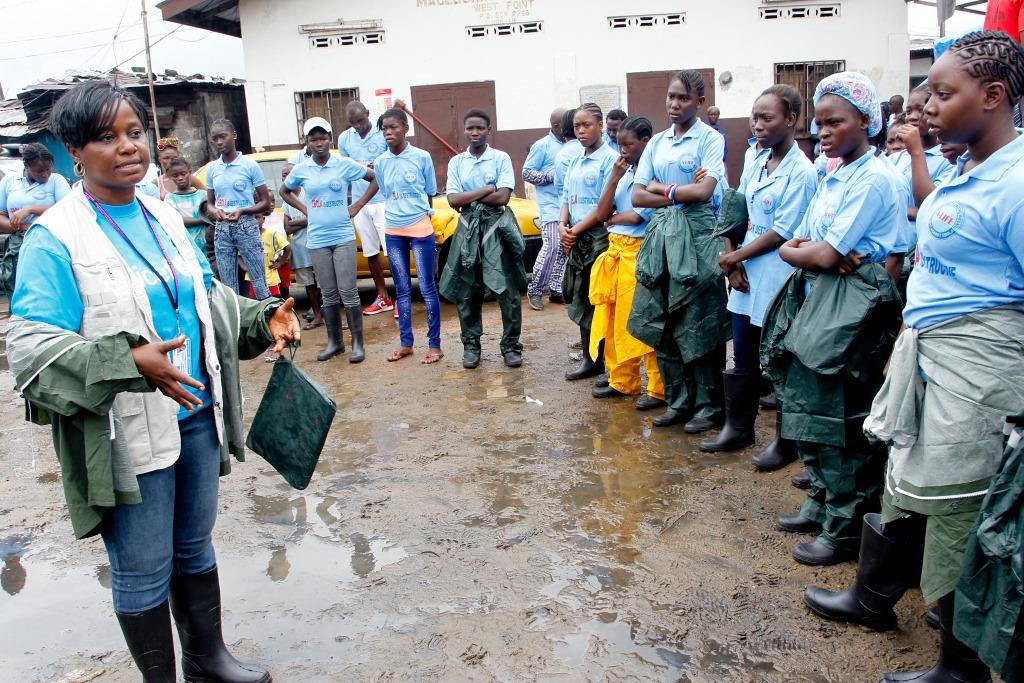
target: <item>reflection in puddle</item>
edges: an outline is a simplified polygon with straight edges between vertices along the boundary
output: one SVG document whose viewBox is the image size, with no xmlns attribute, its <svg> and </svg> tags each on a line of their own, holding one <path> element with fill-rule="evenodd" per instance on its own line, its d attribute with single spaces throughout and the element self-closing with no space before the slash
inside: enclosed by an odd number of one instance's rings
<svg viewBox="0 0 1024 683">
<path fill-rule="evenodd" d="M 21 560 L 33 537 L 29 534 L 19 534 L 6 537 L 0 541 L 0 558 L 3 562 L 3 567 L 0 571 L 0 588 L 9 595 L 15 595 L 21 592 L 25 586 L 27 578 L 26 568 L 22 564 Z"/>
<path fill-rule="evenodd" d="M 307 534 L 297 542 L 273 549 L 268 559 L 266 574 L 273 582 L 286 582 L 290 579 L 298 581 L 303 578 L 328 577 L 334 582 L 351 584 L 384 567 L 397 563 L 409 556 L 408 552 L 385 538 L 364 536 L 358 533 L 351 535 L 351 543 L 338 542 Z"/>
</svg>

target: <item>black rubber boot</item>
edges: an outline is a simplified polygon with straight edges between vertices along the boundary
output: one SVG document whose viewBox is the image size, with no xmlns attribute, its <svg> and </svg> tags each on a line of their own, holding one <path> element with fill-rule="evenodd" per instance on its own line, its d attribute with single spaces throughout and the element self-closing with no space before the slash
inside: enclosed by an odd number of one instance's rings
<svg viewBox="0 0 1024 683">
<path fill-rule="evenodd" d="M 594 377 L 603 374 L 605 370 L 603 358 L 603 341 L 599 344 L 598 359 L 592 360 L 589 355 L 590 343 L 590 331 L 581 327 L 582 355 L 582 363 L 576 370 L 566 373 L 564 378 L 568 381 L 572 381 Z"/>
<path fill-rule="evenodd" d="M 795 442 L 781 437 L 781 428 L 782 414 L 781 410 L 776 410 L 776 438 L 772 443 L 753 457 L 752 462 L 756 470 L 765 472 L 778 470 L 797 460 L 798 455 Z"/>
<path fill-rule="evenodd" d="M 938 662 L 929 669 L 907 672 L 891 672 L 883 676 L 879 683 L 987 683 L 991 681 L 990 670 L 979 658 L 976 652 L 958 640 L 953 633 L 954 592 L 939 599 L 938 606 L 940 625 L 940 648 Z"/>
<path fill-rule="evenodd" d="M 898 521 L 882 526 L 880 514 L 870 513 L 863 518 L 861 544 L 858 570 L 853 586 L 841 592 L 835 592 L 813 586 L 805 589 L 804 602 L 812 612 L 827 619 L 861 625 L 879 631 L 884 631 L 897 627 L 897 618 L 893 609 L 907 589 L 919 584 L 924 538 L 922 519 L 917 517 Z"/>
<path fill-rule="evenodd" d="M 809 475 L 805 469 L 791 477 L 791 484 L 796 488 L 805 490 L 810 488 L 810 480 Z"/>
<path fill-rule="evenodd" d="M 653 418 L 652 421 L 653 426 L 658 427 L 665 427 L 677 424 L 685 423 L 688 419 L 686 414 L 671 408 L 669 408 L 666 412 Z"/>
<path fill-rule="evenodd" d="M 699 443 L 700 450 L 706 452 L 714 452 L 739 450 L 753 444 L 755 440 L 754 424 L 758 411 L 758 392 L 760 381 L 760 373 L 737 374 L 730 371 L 724 371 L 723 376 L 725 415 L 725 423 L 720 433 L 716 437 Z"/>
<path fill-rule="evenodd" d="M 218 571 L 215 567 L 205 573 L 194 575 L 173 575 L 171 581 L 171 607 L 182 648 L 182 668 L 185 681 L 201 683 L 270 683 L 271 677 L 267 670 L 256 665 L 239 663 L 229 652 L 224 645 L 221 624 L 221 606 Z"/>
<path fill-rule="evenodd" d="M 141 613 L 116 615 L 130 653 L 142 676 L 144 683 L 175 683 L 176 679 L 175 653 L 173 644 L 168 604 L 165 600 L 161 605 Z"/>
<path fill-rule="evenodd" d="M 357 308 L 352 309 L 346 308 L 345 315 L 348 322 L 352 343 L 351 353 L 348 359 L 350 363 L 360 363 L 365 359 L 365 355 L 363 339 L 363 313 Z"/>
<path fill-rule="evenodd" d="M 317 356 L 317 361 L 326 361 L 339 355 L 345 351 L 341 328 L 340 307 L 336 304 L 334 305 L 326 305 L 322 307 L 322 313 L 328 333 L 328 344 L 325 350 Z"/>
</svg>

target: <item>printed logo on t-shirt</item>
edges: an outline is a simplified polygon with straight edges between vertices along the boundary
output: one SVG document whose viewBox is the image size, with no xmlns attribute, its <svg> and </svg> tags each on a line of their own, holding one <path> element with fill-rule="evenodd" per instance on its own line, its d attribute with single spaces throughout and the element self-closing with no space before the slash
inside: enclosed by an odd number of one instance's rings
<svg viewBox="0 0 1024 683">
<path fill-rule="evenodd" d="M 484 178 L 485 185 L 496 185 L 497 179 L 497 177 L 493 175 L 489 175 Z"/>
<path fill-rule="evenodd" d="M 585 184 L 589 187 L 593 187 L 597 185 L 598 178 L 596 174 L 591 172 L 585 174 L 583 179 Z"/>
<path fill-rule="evenodd" d="M 343 185 L 341 181 L 337 179 L 332 179 L 328 185 L 329 189 L 335 192 L 341 192 Z"/>
<path fill-rule="evenodd" d="M 407 170 L 404 174 L 404 179 L 406 183 L 411 184 L 415 182 L 416 178 L 416 173 L 411 170 Z"/>
<path fill-rule="evenodd" d="M 962 227 L 965 220 L 965 213 L 964 209 L 959 202 L 951 202 L 940 207 L 935 210 L 929 222 L 929 229 L 932 235 L 938 239 L 946 239 L 952 236 Z"/>
<path fill-rule="evenodd" d="M 836 212 L 834 207 L 827 207 L 822 212 L 819 220 L 821 227 L 826 229 L 830 228 L 834 221 Z"/>
<path fill-rule="evenodd" d="M 372 154 L 378 155 L 383 152 L 384 148 L 383 144 L 377 141 L 373 141 L 367 144 L 366 149 Z"/>
<path fill-rule="evenodd" d="M 244 191 L 246 188 L 246 184 L 243 180 L 239 179 L 234 181 L 233 186 L 235 190 L 240 191 Z"/>
<path fill-rule="evenodd" d="M 762 209 L 765 213 L 773 213 L 775 206 L 775 196 L 769 194 L 762 197 L 760 201 Z"/>
<path fill-rule="evenodd" d="M 685 172 L 690 173 L 697 169 L 697 162 L 694 156 L 687 154 L 681 156 L 678 162 L 680 168 Z"/>
</svg>

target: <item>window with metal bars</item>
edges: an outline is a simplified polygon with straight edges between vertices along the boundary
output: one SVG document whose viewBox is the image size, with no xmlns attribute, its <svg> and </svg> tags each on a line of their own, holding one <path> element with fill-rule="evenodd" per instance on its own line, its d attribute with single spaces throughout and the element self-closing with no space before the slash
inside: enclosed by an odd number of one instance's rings
<svg viewBox="0 0 1024 683">
<path fill-rule="evenodd" d="M 760 18 L 764 20 L 780 20 L 784 19 L 833 18 L 840 16 L 841 4 L 829 4 L 825 5 L 802 5 L 780 6 L 763 6 L 759 8 Z"/>
<path fill-rule="evenodd" d="M 526 34 L 535 34 L 543 32 L 543 21 L 531 21 L 514 23 L 476 26 L 467 26 L 466 29 L 467 36 L 471 38 L 477 38 Z"/>
<path fill-rule="evenodd" d="M 813 118 L 813 109 L 812 98 L 817 85 L 827 76 L 846 70 L 845 60 L 835 60 L 794 63 L 775 63 L 775 82 L 779 84 L 786 84 L 795 87 L 802 96 L 804 104 L 796 125 L 797 136 L 804 137 L 810 136 L 810 123 Z"/>
<path fill-rule="evenodd" d="M 360 99 L 358 88 L 348 88 L 307 92 L 295 92 L 294 97 L 297 120 L 298 139 L 302 140 L 302 126 L 307 119 L 316 116 L 320 116 L 331 122 L 335 139 L 348 125 L 345 108 L 349 101 Z"/>
<path fill-rule="evenodd" d="M 384 44 L 385 40 L 385 31 L 371 31 L 360 33 L 348 33 L 333 35 L 323 35 L 311 36 L 309 39 L 309 45 L 311 49 L 316 49 L 360 45 Z"/>
<path fill-rule="evenodd" d="M 684 25 L 686 17 L 685 13 L 677 12 L 678 13 L 634 15 L 626 16 L 607 16 L 608 28 L 615 29 L 645 28 L 659 26 L 673 26 Z"/>
</svg>

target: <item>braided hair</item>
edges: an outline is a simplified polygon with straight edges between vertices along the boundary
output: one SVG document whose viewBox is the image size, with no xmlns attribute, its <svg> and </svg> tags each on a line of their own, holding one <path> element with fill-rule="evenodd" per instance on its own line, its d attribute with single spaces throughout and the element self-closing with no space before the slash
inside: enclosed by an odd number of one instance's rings
<svg viewBox="0 0 1024 683">
<path fill-rule="evenodd" d="M 671 77 L 670 82 L 678 81 L 686 88 L 687 96 L 696 91 L 697 97 L 703 97 L 705 94 L 705 83 L 703 77 L 699 71 L 687 69 L 676 73 Z"/>
<path fill-rule="evenodd" d="M 632 132 L 638 140 L 649 139 L 653 136 L 653 125 L 650 120 L 642 116 L 630 116 L 623 121 L 619 129 L 619 133 L 626 131 Z"/>
<path fill-rule="evenodd" d="M 596 120 L 603 123 L 604 117 L 602 110 L 598 104 L 591 102 L 581 104 L 577 109 L 575 113 L 581 112 L 585 112 L 595 117 Z"/>
<path fill-rule="evenodd" d="M 1024 49 L 1007 34 L 1001 31 L 975 31 L 967 34 L 956 40 L 947 51 L 962 60 L 966 73 L 984 83 L 1000 82 L 1005 86 L 1011 108 L 1024 94 Z"/>
</svg>

